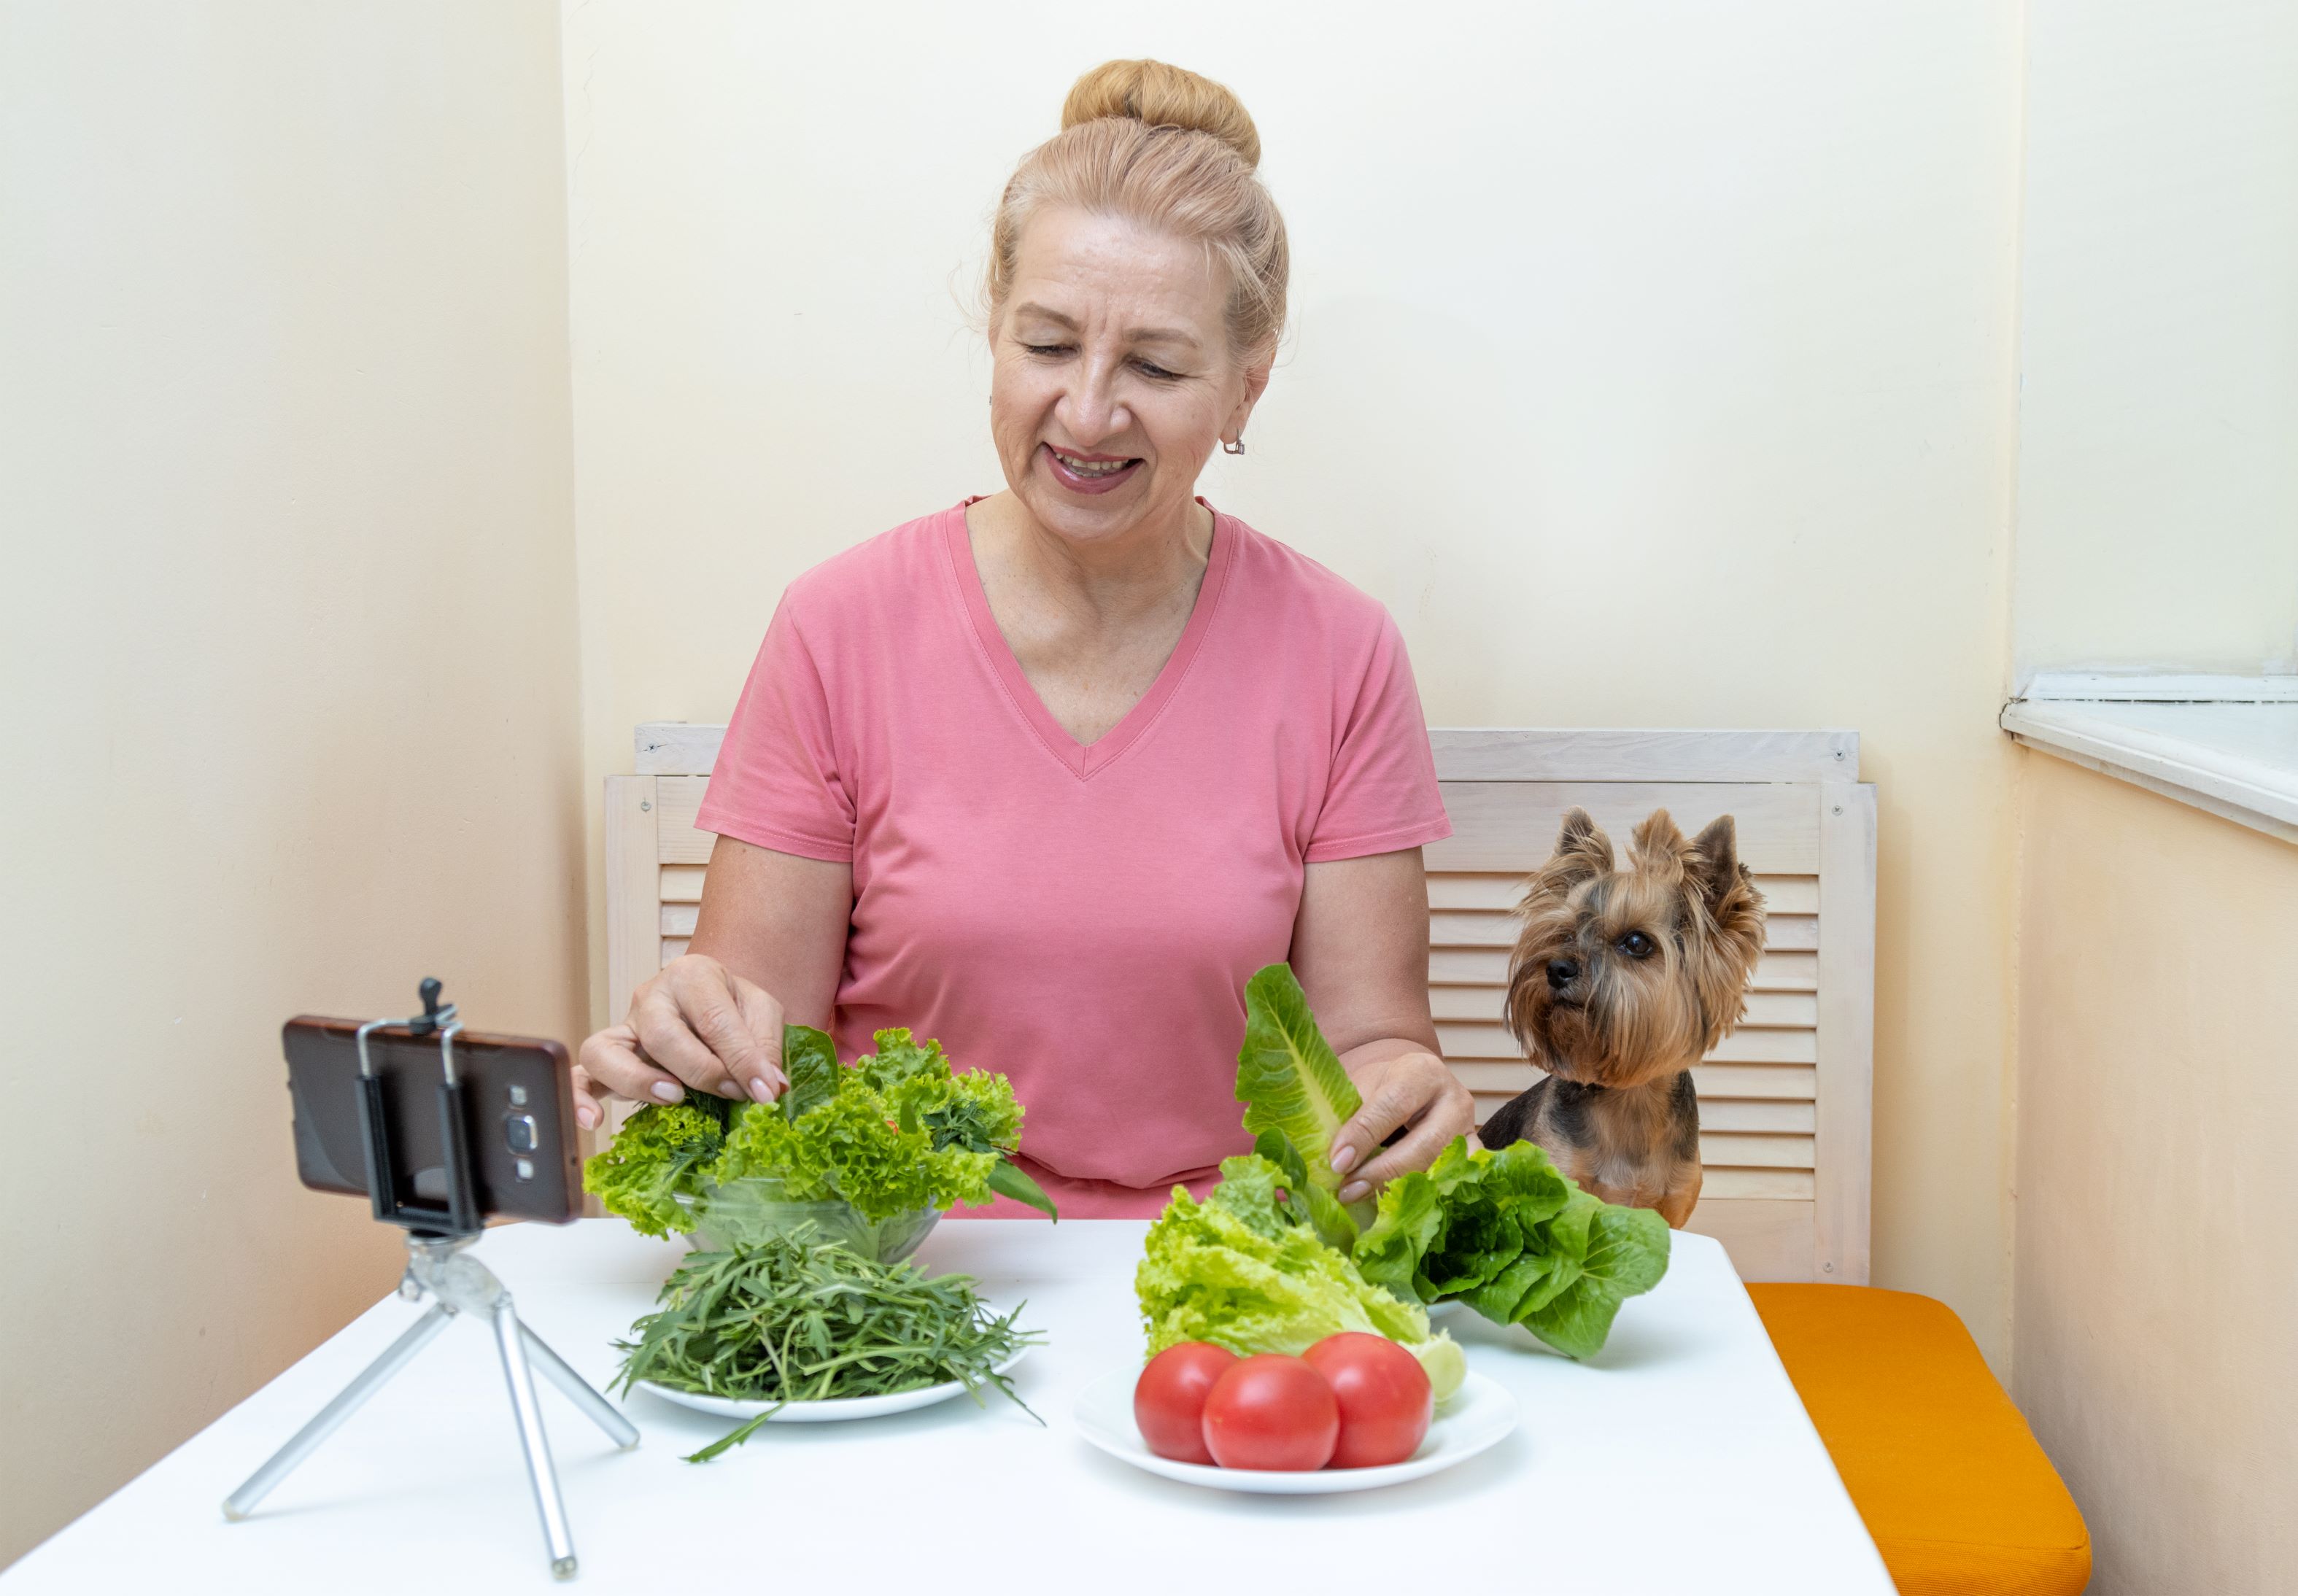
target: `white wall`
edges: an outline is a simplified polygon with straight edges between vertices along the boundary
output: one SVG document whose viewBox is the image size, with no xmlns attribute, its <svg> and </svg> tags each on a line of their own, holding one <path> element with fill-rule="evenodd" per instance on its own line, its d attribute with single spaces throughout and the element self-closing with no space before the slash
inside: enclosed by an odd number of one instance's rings
<svg viewBox="0 0 2298 1596">
<path fill-rule="evenodd" d="M 1383 597 L 1405 627 L 1432 720 L 1453 724 L 1857 726 L 1882 799 L 1875 1188 L 1877 1279 L 1944 1296 L 1999 1361 L 2008 1347 L 2006 1071 L 2010 756 L 1993 724 L 2005 682 L 2020 13 L 2004 4 L 1248 4 L 771 7 L 599 0 L 566 8 L 573 334 L 587 774 L 595 817 L 599 777 L 628 767 L 634 722 L 725 717 L 781 584 L 839 548 L 1000 482 L 986 430 L 987 363 L 955 302 L 972 294 L 990 206 L 1018 154 L 1053 131 L 1070 81 L 1103 58 L 1151 53 L 1227 80 L 1254 112 L 1295 243 L 1297 335 L 1238 460 L 1216 459 L 1209 495 Z M 594 935 L 595 1015 L 609 1009 Z"/>
<path fill-rule="evenodd" d="M 2283 0 L 2033 0 L 2029 6 L 2021 343 L 2016 652 L 2018 671 L 2087 665 L 2233 671 L 2298 671 L 2298 10 Z"/>
<path fill-rule="evenodd" d="M 582 878 L 558 18 L 546 4 L 0 4 L 0 745 L 10 752 L 0 795 L 0 1094 L 8 1104 L 0 1356 L 0 1565 L 9 1561 L 251 1391 L 389 1288 L 401 1249 L 357 1203 L 295 1184 L 277 1028 L 293 1013 L 406 1013 L 420 975 L 439 973 L 476 1027 L 569 1035 L 583 1022 Z"/>
</svg>

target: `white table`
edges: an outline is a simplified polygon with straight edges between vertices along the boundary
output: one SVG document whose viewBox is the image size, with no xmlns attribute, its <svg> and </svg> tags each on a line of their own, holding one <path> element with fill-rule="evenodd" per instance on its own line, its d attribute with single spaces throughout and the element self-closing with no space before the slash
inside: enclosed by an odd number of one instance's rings
<svg viewBox="0 0 2298 1596">
<path fill-rule="evenodd" d="M 1409 1590 L 1463 1584 L 1557 1596 L 1705 1592 L 1892 1596 L 1889 1579 L 1722 1248 L 1708 1237 L 1678 1235 L 1670 1274 L 1654 1293 L 1627 1303 L 1600 1358 L 1577 1365 L 1466 1312 L 1447 1321 L 1475 1369 L 1508 1384 L 1524 1407 L 1519 1431 L 1488 1453 L 1427 1480 L 1371 1493 L 1291 1499 L 1215 1493 L 1154 1477 L 1093 1450 L 1072 1430 L 1070 1402 L 1082 1385 L 1141 1351 L 1131 1278 L 1145 1225 L 1130 1221 L 946 1221 L 926 1243 L 920 1262 L 977 1275 L 987 1295 L 1030 1302 L 1025 1320 L 1050 1335 L 1015 1376 L 1046 1428 L 996 1395 L 852 1425 L 770 1426 L 748 1444 L 704 1467 L 680 1459 L 728 1425 L 639 1393 L 623 1404 L 646 1435 L 639 1450 L 620 1453 L 554 1390 L 542 1398 L 583 1571 L 573 1588 L 550 1581 L 491 1336 L 480 1324 L 455 1324 L 241 1524 L 224 1523 L 219 1501 L 413 1319 L 417 1310 L 390 1297 L 0 1577 L 0 1596 L 176 1593 L 544 1592 L 961 1592 Z M 492 1231 L 480 1247 L 534 1329 L 601 1387 L 616 1364 L 609 1342 L 648 1309 L 678 1249 L 637 1237 L 617 1220 L 558 1228 L 525 1225 Z"/>
</svg>

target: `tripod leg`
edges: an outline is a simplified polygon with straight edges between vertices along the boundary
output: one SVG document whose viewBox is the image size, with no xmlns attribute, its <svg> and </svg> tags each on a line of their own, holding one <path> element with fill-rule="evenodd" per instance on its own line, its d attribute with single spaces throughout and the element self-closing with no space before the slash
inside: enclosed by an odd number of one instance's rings
<svg viewBox="0 0 2298 1596">
<path fill-rule="evenodd" d="M 223 1511 L 227 1520 L 237 1521 L 248 1517 L 264 1497 L 447 1325 L 454 1311 L 435 1303 L 224 1501 Z"/>
<path fill-rule="evenodd" d="M 510 1294 L 500 1293 L 492 1310 L 494 1329 L 518 1426 L 531 1485 L 545 1535 L 553 1577 L 562 1580 L 574 1578 L 577 1562 L 526 1354 L 527 1334 L 517 1315 Z"/>
<path fill-rule="evenodd" d="M 521 1329 L 530 1363 L 599 1426 L 624 1451 L 638 1445 L 641 1436 L 635 1426 L 557 1354 L 548 1344 L 522 1323 Z"/>
</svg>

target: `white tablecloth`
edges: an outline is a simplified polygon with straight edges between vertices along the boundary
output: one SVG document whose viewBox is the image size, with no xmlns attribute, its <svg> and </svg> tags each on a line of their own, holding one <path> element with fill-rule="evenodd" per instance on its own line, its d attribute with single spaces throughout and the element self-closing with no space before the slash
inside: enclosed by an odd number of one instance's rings
<svg viewBox="0 0 2298 1596">
<path fill-rule="evenodd" d="M 1721 1247 L 1706 1236 L 1678 1235 L 1670 1274 L 1652 1294 L 1627 1303 L 1600 1358 L 1577 1365 L 1465 1312 L 1447 1321 L 1475 1369 L 1511 1386 L 1524 1409 L 1517 1434 L 1477 1459 L 1424 1481 L 1362 1494 L 1282 1499 L 1217 1493 L 1161 1480 L 1092 1450 L 1072 1429 L 1070 1405 L 1085 1383 L 1138 1358 L 1141 1344 L 1130 1279 L 1145 1226 L 1131 1221 L 945 1221 L 919 1261 L 977 1276 L 986 1296 L 1029 1302 L 1025 1321 L 1049 1333 L 1015 1377 L 1046 1428 L 996 1395 L 857 1424 L 769 1426 L 747 1445 L 704 1467 L 680 1459 L 727 1425 L 638 1393 L 623 1403 L 646 1436 L 624 1454 L 547 1385 L 542 1400 L 582 1566 L 577 1589 L 737 1596 L 820 1592 L 1275 1592 L 1472 1588 L 1557 1596 L 1747 1592 L 1891 1596 L 1890 1583 Z M 482 1324 L 456 1323 L 241 1524 L 222 1521 L 219 1501 L 411 1320 L 418 1310 L 389 1298 L 0 1577 L 0 1596 L 127 1592 L 454 1592 L 561 1590 L 550 1578 L 492 1338 Z M 599 1220 L 496 1229 L 479 1246 L 533 1328 L 602 1388 L 616 1365 L 609 1343 L 649 1308 L 678 1250 Z"/>
</svg>

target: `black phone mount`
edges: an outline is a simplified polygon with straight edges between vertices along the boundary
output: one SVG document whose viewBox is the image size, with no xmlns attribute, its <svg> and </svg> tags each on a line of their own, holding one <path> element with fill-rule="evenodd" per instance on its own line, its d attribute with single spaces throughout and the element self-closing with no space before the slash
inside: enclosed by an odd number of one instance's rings
<svg viewBox="0 0 2298 1596">
<path fill-rule="evenodd" d="M 426 976 L 418 985 L 424 1013 L 403 1020 L 378 1019 L 361 1025 L 356 1034 L 360 1071 L 358 1103 L 368 1185 L 375 1219 L 422 1236 L 440 1237 L 475 1236 L 484 1227 L 472 1178 L 473 1156 L 467 1109 L 454 1056 L 454 1038 L 462 1029 L 454 1004 L 441 1005 L 442 981 Z M 402 1190 L 397 1170 L 402 1166 L 393 1135 L 383 1081 L 371 1061 L 368 1038 L 376 1030 L 395 1026 L 406 1028 L 412 1038 L 439 1037 L 442 1078 L 436 1090 L 446 1188 L 445 1203 L 425 1202 Z"/>
<path fill-rule="evenodd" d="M 553 1577 L 573 1578 L 578 1565 L 533 1384 L 538 1372 L 564 1393 L 621 1448 L 635 1447 L 641 1438 L 634 1426 L 518 1319 L 510 1293 L 468 1250 L 484 1230 L 472 1177 L 473 1148 L 464 1090 L 456 1065 L 453 1040 L 461 1029 L 455 1005 L 440 1004 L 441 981 L 426 977 L 419 986 L 424 1013 L 406 1020 L 374 1020 L 358 1028 L 358 1101 L 368 1182 L 375 1219 L 404 1228 L 409 1258 L 399 1294 L 413 1302 L 433 1298 L 429 1310 L 223 1503 L 227 1519 L 244 1519 L 276 1485 L 459 1314 L 485 1319 L 494 1332 Z M 442 1078 L 437 1088 L 446 1187 L 445 1203 L 417 1201 L 401 1190 L 400 1160 L 381 1079 L 370 1056 L 369 1036 L 381 1029 L 402 1027 L 415 1038 L 439 1038 Z"/>
</svg>

